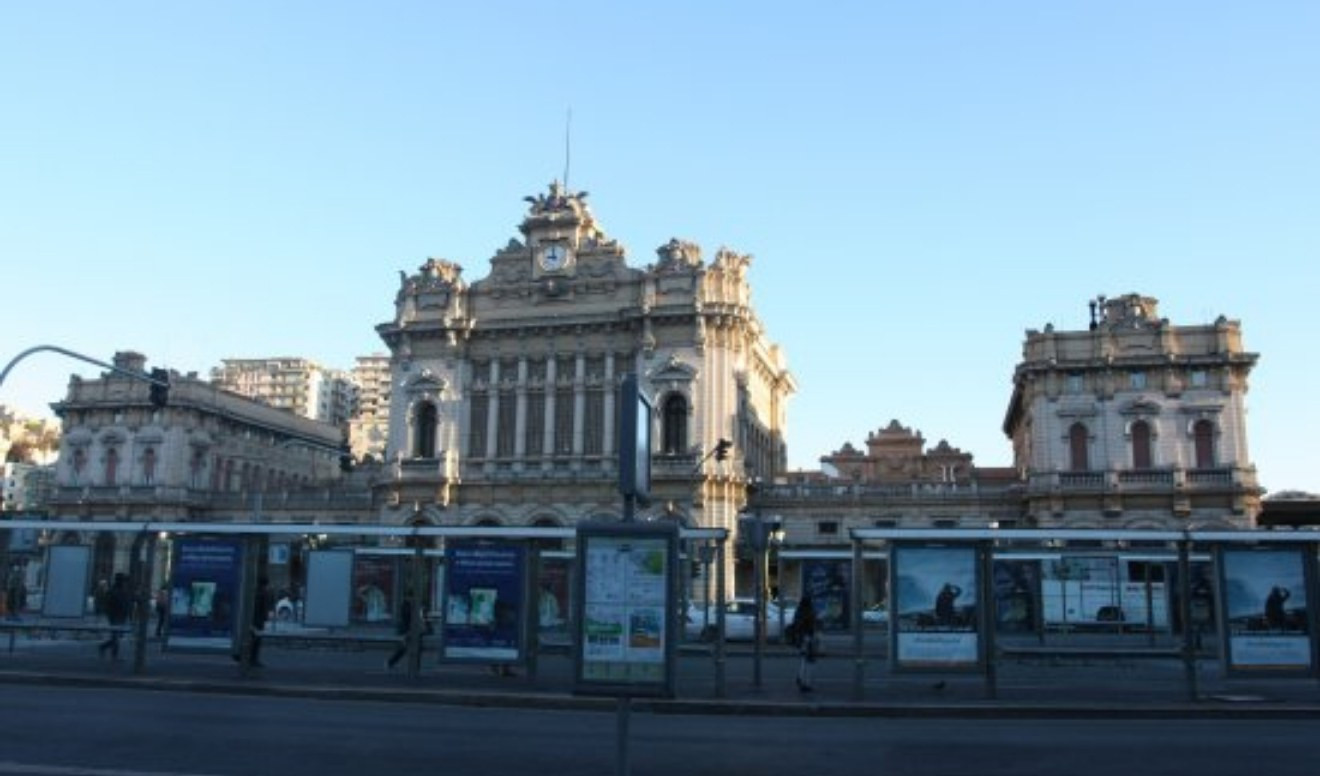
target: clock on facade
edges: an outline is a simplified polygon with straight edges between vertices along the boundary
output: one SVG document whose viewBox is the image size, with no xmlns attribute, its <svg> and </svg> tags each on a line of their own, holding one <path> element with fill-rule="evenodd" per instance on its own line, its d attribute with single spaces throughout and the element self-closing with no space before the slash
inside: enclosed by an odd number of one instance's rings
<svg viewBox="0 0 1320 776">
<path fill-rule="evenodd" d="M 542 247 L 539 252 L 539 263 L 542 269 L 548 271 L 557 271 L 562 269 L 568 264 L 570 254 L 567 246 L 560 244 L 549 244 Z"/>
</svg>

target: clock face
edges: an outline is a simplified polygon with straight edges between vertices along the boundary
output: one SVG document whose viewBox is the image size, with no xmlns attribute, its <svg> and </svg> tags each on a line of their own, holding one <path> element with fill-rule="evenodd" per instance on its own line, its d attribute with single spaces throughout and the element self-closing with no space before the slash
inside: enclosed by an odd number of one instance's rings
<svg viewBox="0 0 1320 776">
<path fill-rule="evenodd" d="M 542 248 L 539 255 L 540 264 L 543 269 L 549 271 L 556 271 L 561 269 L 567 264 L 569 253 L 567 246 L 556 244 L 550 244 Z"/>
</svg>

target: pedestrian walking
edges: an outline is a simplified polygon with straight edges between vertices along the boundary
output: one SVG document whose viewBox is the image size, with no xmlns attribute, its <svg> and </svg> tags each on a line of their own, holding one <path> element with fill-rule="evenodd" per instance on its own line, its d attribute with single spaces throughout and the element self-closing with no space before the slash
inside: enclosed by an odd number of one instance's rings
<svg viewBox="0 0 1320 776">
<path fill-rule="evenodd" d="M 810 596 L 804 596 L 794 613 L 791 629 L 797 641 L 800 659 L 796 682 L 799 690 L 805 693 L 813 691 L 814 668 L 819 655 L 819 622 Z"/>
<path fill-rule="evenodd" d="M 158 640 L 163 637 L 166 624 L 169 616 L 170 606 L 170 591 L 168 586 L 162 586 L 157 592 L 155 598 L 155 611 L 156 619 L 155 635 Z"/>
<path fill-rule="evenodd" d="M 112 584 L 104 595 L 104 613 L 110 626 L 109 637 L 98 645 L 98 655 L 103 659 L 108 652 L 113 660 L 118 660 L 121 629 L 128 621 L 132 604 L 127 574 L 116 573 Z"/>
<path fill-rule="evenodd" d="M 250 637 L 248 644 L 248 666 L 261 668 L 265 665 L 260 661 L 260 652 L 263 632 L 268 620 L 269 612 L 273 604 L 268 578 L 264 576 L 259 578 L 253 602 Z M 232 657 L 235 661 L 242 662 L 242 656 L 238 653 L 234 653 Z"/>
<path fill-rule="evenodd" d="M 398 646 L 386 661 L 385 666 L 387 671 L 392 670 L 397 664 L 408 652 L 410 632 L 411 632 L 415 606 L 411 598 L 405 598 L 401 606 L 399 616 L 395 625 L 395 630 L 400 639 Z"/>
</svg>

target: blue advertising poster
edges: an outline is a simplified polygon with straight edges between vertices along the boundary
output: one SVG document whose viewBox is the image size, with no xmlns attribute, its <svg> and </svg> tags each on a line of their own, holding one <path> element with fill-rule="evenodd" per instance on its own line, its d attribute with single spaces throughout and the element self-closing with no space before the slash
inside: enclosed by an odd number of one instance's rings
<svg viewBox="0 0 1320 776">
<path fill-rule="evenodd" d="M 802 597 L 810 597 L 822 630 L 829 631 L 848 630 L 850 623 L 849 593 L 851 573 L 851 560 L 807 559 L 802 562 Z"/>
<path fill-rule="evenodd" d="M 526 565 L 526 548 L 520 544 L 479 541 L 463 542 L 449 542 L 446 553 L 446 601 L 443 634 L 444 654 L 445 658 L 503 661 L 515 661 L 521 658 L 522 628 L 524 620 Z"/>
<path fill-rule="evenodd" d="M 170 594 L 169 646 L 230 649 L 238 604 L 243 554 L 243 541 L 236 539 L 179 538 L 173 542 L 173 569 Z"/>
</svg>

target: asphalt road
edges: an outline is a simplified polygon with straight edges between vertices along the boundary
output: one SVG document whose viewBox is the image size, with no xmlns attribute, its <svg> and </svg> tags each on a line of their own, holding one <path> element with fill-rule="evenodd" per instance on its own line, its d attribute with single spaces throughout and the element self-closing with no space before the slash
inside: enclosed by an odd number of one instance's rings
<svg viewBox="0 0 1320 776">
<path fill-rule="evenodd" d="M 429 773 L 495 775 L 550 772 L 557 776 L 616 773 L 618 717 L 615 713 L 474 708 L 424 704 L 312 700 L 112 689 L 0 686 L 0 774 L 43 776 L 191 776 L 384 774 Z M 1147 774 L 1311 776 L 1320 765 L 1315 746 L 1320 720 L 1067 720 L 822 718 L 658 715 L 634 711 L 629 718 L 628 754 L 634 776 L 689 774 L 841 774 L 1021 776 Z"/>
</svg>

